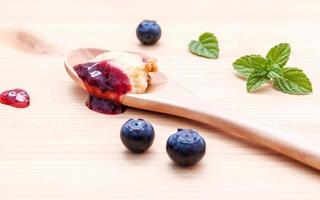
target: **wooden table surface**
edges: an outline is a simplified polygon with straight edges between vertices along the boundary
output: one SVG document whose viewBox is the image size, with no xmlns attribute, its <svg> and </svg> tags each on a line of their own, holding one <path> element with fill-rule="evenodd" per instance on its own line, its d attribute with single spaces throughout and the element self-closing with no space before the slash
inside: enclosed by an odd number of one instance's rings
<svg viewBox="0 0 320 200">
<path fill-rule="evenodd" d="M 0 0 L 0 67 L 1 71 L 0 90 L 18 87 L 24 87 L 31 95 L 31 106 L 26 109 L 16 109 L 0 104 L 0 200 L 39 200 L 162 199 L 250 199 L 254 200 L 265 199 L 319 199 L 320 179 L 319 172 L 271 151 L 229 135 L 209 126 L 181 118 L 129 108 L 126 113 L 116 116 L 103 115 L 88 110 L 84 104 L 87 95 L 73 83 L 64 70 L 63 65 L 64 56 L 69 50 L 80 47 L 99 47 L 108 49 L 142 51 L 158 58 L 161 71 L 171 76 L 214 105 L 245 115 L 285 130 L 292 130 L 306 137 L 320 140 L 320 27 L 320 2 L 316 0 L 294 1 L 223 0 L 178 1 L 164 0 L 153 1 L 107 0 L 51 0 Z M 280 93 L 268 86 L 253 94 L 247 94 L 244 81 L 236 77 L 231 64 L 237 58 L 246 54 L 265 54 L 269 48 L 280 42 L 289 42 L 293 49 L 289 65 L 303 68 L 313 83 L 314 91 L 313 95 L 295 96 Z M 196 129 L 206 138 L 207 152 L 203 161 L 194 167 L 185 169 L 177 167 L 170 161 L 165 151 L 166 139 L 179 127 Z M 126 120 L 135 117 L 143 118 L 152 122 L 156 130 L 156 139 L 150 151 L 141 155 L 135 155 L 126 151 L 119 138 L 119 129 Z M 205 31 L 215 32 L 219 40 L 221 51 L 219 60 L 209 60 L 191 55 L 187 49 L 187 43 Z M 147 18 L 157 20 L 162 27 L 163 35 L 158 45 L 147 47 L 140 45 L 135 35 L 135 28 L 140 21 Z"/>
</svg>

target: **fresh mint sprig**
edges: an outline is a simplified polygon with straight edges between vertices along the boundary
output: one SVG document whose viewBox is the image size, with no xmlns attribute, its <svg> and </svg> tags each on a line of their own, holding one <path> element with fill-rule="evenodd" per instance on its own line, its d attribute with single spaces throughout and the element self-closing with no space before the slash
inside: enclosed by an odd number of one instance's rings
<svg viewBox="0 0 320 200">
<path fill-rule="evenodd" d="M 289 67 L 285 67 L 290 55 L 291 51 L 290 45 L 287 43 L 281 43 L 271 48 L 265 58 L 259 55 L 249 55 L 241 57 L 234 62 L 233 66 L 236 71 L 247 79 L 247 92 L 253 92 L 258 89 L 267 82 L 272 81 L 275 88 L 276 89 L 282 92 L 296 95 L 307 94 L 312 92 L 312 85 L 310 81 L 306 75 L 301 69 Z"/>
<path fill-rule="evenodd" d="M 218 58 L 219 52 L 218 40 L 217 39 L 213 33 L 206 32 L 199 36 L 199 41 L 193 40 L 189 43 L 189 51 L 197 55 L 208 58 L 214 59 Z"/>
</svg>

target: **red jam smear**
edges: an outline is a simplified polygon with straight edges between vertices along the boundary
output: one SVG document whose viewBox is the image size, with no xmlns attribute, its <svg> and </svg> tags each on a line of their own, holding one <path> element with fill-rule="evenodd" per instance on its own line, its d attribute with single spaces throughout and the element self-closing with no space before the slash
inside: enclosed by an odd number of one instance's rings
<svg viewBox="0 0 320 200">
<path fill-rule="evenodd" d="M 8 90 L 1 93 L 0 96 L 0 103 L 14 107 L 19 108 L 24 108 L 29 106 L 30 104 L 30 97 L 26 91 L 22 89 L 17 88 L 17 89 Z"/>
<path fill-rule="evenodd" d="M 115 66 L 108 60 L 97 62 L 90 62 L 81 64 L 74 66 L 74 69 L 78 75 L 83 81 L 86 88 L 90 96 L 88 98 L 86 104 L 88 108 L 97 112 L 108 114 L 118 114 L 122 113 L 126 110 L 125 106 L 121 104 L 120 100 L 121 96 L 127 93 L 131 90 L 131 86 L 130 81 L 126 74 L 122 70 Z"/>
</svg>

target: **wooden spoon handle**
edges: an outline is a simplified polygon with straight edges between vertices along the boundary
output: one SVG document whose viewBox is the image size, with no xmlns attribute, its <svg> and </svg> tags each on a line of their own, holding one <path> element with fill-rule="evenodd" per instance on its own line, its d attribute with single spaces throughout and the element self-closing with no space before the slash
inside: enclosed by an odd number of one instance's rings
<svg viewBox="0 0 320 200">
<path fill-rule="evenodd" d="M 296 133 L 288 132 L 280 130 L 264 124 L 258 122 L 254 120 L 250 120 L 241 116 L 224 112 L 222 113 L 213 112 L 208 110 L 204 112 L 200 111 L 200 115 L 204 118 L 198 120 L 203 122 L 220 128 L 224 130 L 238 135 L 248 140 L 269 148 L 274 150 L 289 157 L 293 158 L 305 164 L 313 167 L 320 170 L 320 144 L 313 140 L 305 138 L 300 135 Z"/>
<path fill-rule="evenodd" d="M 260 123 L 254 120 L 249 120 L 243 117 L 233 113 L 228 113 L 225 109 L 219 108 L 214 108 L 206 103 L 198 99 L 189 97 L 181 97 L 177 94 L 167 95 L 163 94 L 159 95 L 155 94 L 156 95 L 147 95 L 142 99 L 134 95 L 126 96 L 123 100 L 124 103 L 130 106 L 143 109 L 170 114 L 187 118 L 205 123 L 226 131 L 240 136 L 248 140 L 264 146 L 297 160 L 305 164 L 320 170 L 320 144 L 315 141 L 305 138 L 296 134 L 282 131 Z"/>
</svg>

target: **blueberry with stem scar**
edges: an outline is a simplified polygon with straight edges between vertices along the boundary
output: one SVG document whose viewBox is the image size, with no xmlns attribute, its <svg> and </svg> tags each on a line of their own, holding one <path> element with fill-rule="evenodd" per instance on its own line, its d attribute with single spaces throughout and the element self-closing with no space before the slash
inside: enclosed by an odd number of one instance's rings
<svg viewBox="0 0 320 200">
<path fill-rule="evenodd" d="M 148 122 L 143 119 L 130 119 L 126 122 L 125 122 L 121 129 L 120 134 L 121 140 L 125 147 L 131 151 L 136 153 L 140 153 L 145 151 L 149 148 L 150 148 L 153 143 L 155 135 L 154 129 L 152 125 Z"/>
<path fill-rule="evenodd" d="M 170 136 L 167 141 L 166 150 L 168 155 L 171 159 L 173 161 L 178 165 L 183 166 L 190 166 L 194 165 L 200 161 L 204 156 L 206 151 L 206 144 L 204 138 L 199 134 L 196 131 L 187 129 L 178 129 L 178 131 Z"/>
</svg>

